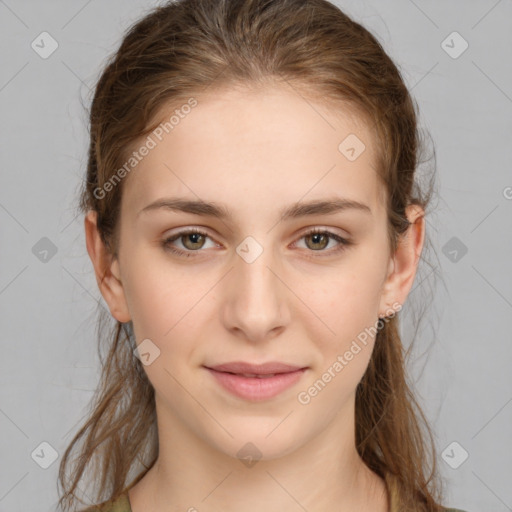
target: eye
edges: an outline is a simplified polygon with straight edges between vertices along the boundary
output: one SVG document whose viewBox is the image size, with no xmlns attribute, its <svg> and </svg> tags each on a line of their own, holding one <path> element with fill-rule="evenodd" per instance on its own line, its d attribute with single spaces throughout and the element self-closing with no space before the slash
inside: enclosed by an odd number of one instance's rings
<svg viewBox="0 0 512 512">
<path fill-rule="evenodd" d="M 306 241 L 306 248 L 310 249 L 314 252 L 328 253 L 324 255 L 329 255 L 344 250 L 347 246 L 352 245 L 352 242 L 330 231 L 316 228 L 314 228 L 303 235 L 301 238 Z M 328 246 L 330 239 L 339 243 L 334 249 L 328 250 L 323 250 Z"/>
<path fill-rule="evenodd" d="M 190 257 L 195 257 L 195 253 L 202 252 L 199 250 L 205 248 L 205 239 L 210 238 L 207 233 L 196 228 L 183 230 L 162 241 L 162 245 L 164 249 L 179 256 Z M 328 230 L 315 228 L 302 235 L 299 240 L 306 239 L 306 248 L 312 250 L 309 252 L 328 253 L 324 255 L 329 255 L 339 252 L 354 243 Z M 338 246 L 333 249 L 325 250 L 329 243 L 329 239 L 338 242 Z M 182 245 L 183 249 L 179 248 L 172 244 L 178 240 Z"/>
<path fill-rule="evenodd" d="M 206 238 L 210 238 L 207 233 L 195 228 L 181 231 L 166 239 L 162 242 L 162 246 L 167 250 L 177 255 L 186 257 L 195 256 L 191 253 L 196 252 L 204 246 L 204 241 Z M 172 243 L 178 240 L 179 239 L 185 249 L 186 250 L 179 249 L 172 245 Z"/>
</svg>

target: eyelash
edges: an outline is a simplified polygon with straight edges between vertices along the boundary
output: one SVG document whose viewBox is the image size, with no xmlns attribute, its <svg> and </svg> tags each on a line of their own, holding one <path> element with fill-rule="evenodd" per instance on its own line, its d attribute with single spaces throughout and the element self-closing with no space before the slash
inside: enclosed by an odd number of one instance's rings
<svg viewBox="0 0 512 512">
<path fill-rule="evenodd" d="M 208 234 L 196 228 L 191 228 L 177 233 L 162 241 L 162 245 L 165 250 L 182 257 L 196 257 L 193 253 L 202 252 L 201 249 L 194 251 L 190 250 L 184 251 L 176 248 L 169 244 L 184 236 L 192 234 L 199 234 L 204 236 L 210 238 Z M 346 247 L 353 245 L 353 242 L 346 239 L 330 231 L 315 228 L 301 235 L 299 240 L 309 235 L 316 234 L 323 234 L 328 236 L 328 238 L 333 239 L 341 244 L 337 248 L 326 251 L 324 250 L 320 250 L 316 251 L 310 250 L 310 252 L 318 252 L 320 253 L 325 252 L 329 255 L 336 254 L 346 249 Z M 312 256 L 306 256 L 310 258 Z M 319 256 L 323 257 L 324 255 Z"/>
</svg>

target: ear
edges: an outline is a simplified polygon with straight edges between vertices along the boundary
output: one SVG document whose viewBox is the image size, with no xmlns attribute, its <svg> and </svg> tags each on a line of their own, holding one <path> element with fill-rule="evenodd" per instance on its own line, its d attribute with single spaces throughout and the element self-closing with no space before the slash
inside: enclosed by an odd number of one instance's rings
<svg viewBox="0 0 512 512">
<path fill-rule="evenodd" d="M 108 305 L 112 316 L 122 323 L 127 322 L 131 320 L 128 310 L 123 286 L 120 277 L 119 261 L 108 250 L 102 240 L 97 229 L 97 213 L 91 210 L 87 214 L 84 221 L 87 251 L 94 267 L 97 282 L 101 293 Z"/>
<path fill-rule="evenodd" d="M 394 310 L 392 306 L 395 302 L 401 305 L 405 302 L 414 280 L 424 243 L 425 227 L 424 210 L 418 205 L 409 205 L 406 209 L 406 215 L 410 223 L 408 229 L 399 239 L 397 249 L 390 259 L 387 276 L 383 288 L 379 309 L 379 317 L 390 316 L 390 311 Z"/>
</svg>

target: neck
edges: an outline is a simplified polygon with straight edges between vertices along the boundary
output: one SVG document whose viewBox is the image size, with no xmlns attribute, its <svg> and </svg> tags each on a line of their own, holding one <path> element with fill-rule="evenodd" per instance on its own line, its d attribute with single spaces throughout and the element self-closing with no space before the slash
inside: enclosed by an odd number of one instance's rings
<svg viewBox="0 0 512 512">
<path fill-rule="evenodd" d="M 298 441 L 298 447 L 273 458 L 258 457 L 254 448 L 246 445 L 245 452 L 249 455 L 246 462 L 227 454 L 198 437 L 174 415 L 166 415 L 157 398 L 157 409 L 159 421 L 159 456 L 153 467 L 137 485 L 130 490 L 129 496 L 133 512 L 160 512 L 171 509 L 207 512 L 216 510 L 235 509 L 245 512 L 276 512 L 305 510 L 309 512 L 319 512 L 331 509 L 341 512 L 357 511 L 388 512 L 387 497 L 384 481 L 364 464 L 355 447 L 354 423 L 346 419 L 354 418 L 352 401 L 351 411 L 343 410 L 333 417 L 327 428 L 310 439 Z M 238 446 L 245 446 L 245 442 L 241 441 Z"/>
</svg>

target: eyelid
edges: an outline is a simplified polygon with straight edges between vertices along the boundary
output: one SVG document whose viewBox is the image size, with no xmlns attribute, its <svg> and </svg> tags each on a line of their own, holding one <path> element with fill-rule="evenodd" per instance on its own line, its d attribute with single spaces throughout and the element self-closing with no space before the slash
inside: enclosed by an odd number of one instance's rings
<svg viewBox="0 0 512 512">
<path fill-rule="evenodd" d="M 338 232 L 339 228 L 332 227 L 319 225 L 313 225 L 315 226 L 310 226 L 301 231 L 299 236 L 302 237 L 309 234 L 316 233 L 328 233 L 339 237 L 345 240 L 350 241 L 351 235 L 346 231 Z"/>
<path fill-rule="evenodd" d="M 195 253 L 204 252 L 203 248 L 195 251 L 191 250 L 186 251 L 181 249 L 177 249 L 170 245 L 170 243 L 178 240 L 183 237 L 187 235 L 196 233 L 201 235 L 212 240 L 216 244 L 218 244 L 214 238 L 209 234 L 207 229 L 200 227 L 191 226 L 189 227 L 183 228 L 171 234 L 165 236 L 162 241 L 162 245 L 166 248 L 172 252 L 191 254 Z"/>
<path fill-rule="evenodd" d="M 337 242 L 337 246 L 328 250 L 321 250 L 317 251 L 305 249 L 306 254 L 306 258 L 313 259 L 337 255 L 345 250 L 350 246 L 355 244 L 349 236 L 343 236 L 337 233 L 330 228 L 318 226 L 311 228 L 309 228 L 298 236 L 295 244 L 306 236 L 314 234 L 326 234 L 330 240 L 334 240 Z M 316 256 L 315 253 L 319 253 Z"/>
</svg>

